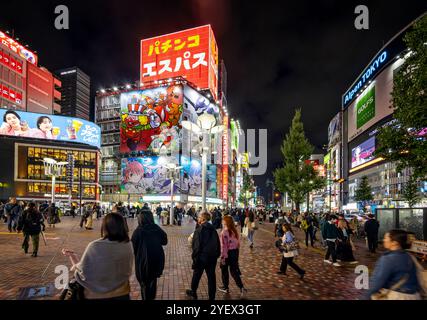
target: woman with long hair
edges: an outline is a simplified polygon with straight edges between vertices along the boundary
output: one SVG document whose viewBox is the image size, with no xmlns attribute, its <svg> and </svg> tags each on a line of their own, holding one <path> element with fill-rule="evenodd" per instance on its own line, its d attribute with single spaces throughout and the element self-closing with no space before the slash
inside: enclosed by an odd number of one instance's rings
<svg viewBox="0 0 427 320">
<path fill-rule="evenodd" d="M 352 245 L 351 238 L 351 230 L 349 229 L 345 220 L 340 220 L 338 223 L 338 232 L 337 255 L 337 259 L 343 262 L 348 262 L 351 264 L 356 264 L 358 261 L 354 258 Z"/>
<path fill-rule="evenodd" d="M 296 243 L 296 239 L 294 233 L 290 224 L 283 224 L 282 226 L 284 234 L 282 238 L 282 243 L 285 250 L 283 253 L 282 260 L 278 274 L 286 275 L 287 267 L 289 264 L 299 275 L 302 280 L 306 272 L 297 265 L 293 260 L 297 255 L 298 257 L 298 252 L 297 248 L 294 244 Z"/>
<path fill-rule="evenodd" d="M 220 235 L 221 252 L 220 261 L 220 266 L 222 275 L 222 279 L 223 285 L 217 289 L 225 293 L 229 293 L 229 271 L 239 289 L 241 293 L 241 298 L 243 298 L 247 290 L 245 289 L 240 276 L 241 275 L 238 262 L 239 256 L 239 245 L 240 247 L 239 235 L 234 223 L 234 221 L 232 217 L 228 215 L 225 215 L 222 220 L 223 229 Z"/>
</svg>

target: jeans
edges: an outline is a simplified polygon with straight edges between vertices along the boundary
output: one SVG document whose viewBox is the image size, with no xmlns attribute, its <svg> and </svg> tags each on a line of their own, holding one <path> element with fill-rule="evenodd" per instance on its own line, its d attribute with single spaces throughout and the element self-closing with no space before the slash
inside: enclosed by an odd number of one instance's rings
<svg viewBox="0 0 427 320">
<path fill-rule="evenodd" d="M 38 252 L 39 244 L 39 234 L 29 235 L 31 234 L 24 234 L 24 240 L 22 246 L 22 247 L 27 254 L 29 247 L 29 239 L 31 235 L 33 249 L 33 253 L 37 253 Z"/>
<path fill-rule="evenodd" d="M 282 262 L 281 260 L 280 270 L 282 273 L 286 273 L 288 265 L 294 269 L 297 273 L 301 275 L 305 273 L 306 272 L 302 269 L 295 263 L 293 261 L 294 258 L 292 257 L 284 258 L 286 257 L 282 256 Z"/>
<path fill-rule="evenodd" d="M 238 288 L 243 288 L 243 284 L 240 276 L 240 272 L 238 262 L 239 256 L 239 252 L 238 248 L 233 250 L 229 250 L 228 253 L 228 258 L 225 259 L 225 264 L 220 266 L 221 270 L 223 286 L 226 288 L 230 287 L 229 286 L 229 268 L 230 270 L 231 276 L 232 276 Z"/>
<path fill-rule="evenodd" d="M 305 240 L 307 248 L 308 246 L 308 240 L 310 236 L 311 247 L 312 246 L 314 246 L 314 239 L 313 228 L 311 225 L 305 232 Z"/>
<path fill-rule="evenodd" d="M 216 261 L 213 263 L 205 263 L 197 266 L 193 271 L 193 275 L 191 285 L 191 290 L 192 290 L 194 294 L 196 294 L 199 284 L 202 275 L 205 270 L 208 280 L 208 290 L 209 300 L 215 300 L 216 288 L 216 276 L 215 272 L 216 266 Z"/>
<path fill-rule="evenodd" d="M 251 244 L 252 245 L 254 241 L 254 236 L 255 230 L 251 229 L 253 230 L 248 230 L 248 237 L 247 237 Z"/>
<path fill-rule="evenodd" d="M 157 278 L 153 279 L 152 279 L 145 281 L 147 282 L 140 282 L 142 300 L 154 300 L 156 296 L 157 288 Z"/>
<path fill-rule="evenodd" d="M 329 260 L 329 257 L 332 255 L 333 264 L 337 262 L 336 245 L 334 241 L 329 241 L 328 239 L 326 242 L 328 247 L 325 258 L 325 260 Z"/>
<path fill-rule="evenodd" d="M 12 230 L 16 232 L 17 226 L 17 219 L 13 217 L 9 216 L 8 219 L 8 229 L 11 233 Z"/>
</svg>

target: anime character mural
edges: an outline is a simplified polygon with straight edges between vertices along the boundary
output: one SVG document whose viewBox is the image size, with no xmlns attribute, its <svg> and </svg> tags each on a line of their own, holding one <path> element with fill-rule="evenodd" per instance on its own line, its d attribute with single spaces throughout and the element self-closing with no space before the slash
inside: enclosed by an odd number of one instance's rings
<svg viewBox="0 0 427 320">
<path fill-rule="evenodd" d="M 172 140 L 178 135 L 179 123 L 183 108 L 183 89 L 181 85 L 174 85 L 167 87 L 160 87 L 152 89 L 142 90 L 123 93 L 121 96 L 121 140 L 120 151 L 124 153 L 134 151 L 147 151 L 158 152 L 163 148 L 170 149 L 172 146 L 176 148 L 179 144 L 172 144 Z"/>
<path fill-rule="evenodd" d="M 144 168 L 141 162 L 139 162 L 137 158 L 131 158 L 127 159 L 123 159 L 122 164 L 122 189 L 127 193 L 145 193 L 145 188 L 143 184 L 144 172 Z"/>
</svg>

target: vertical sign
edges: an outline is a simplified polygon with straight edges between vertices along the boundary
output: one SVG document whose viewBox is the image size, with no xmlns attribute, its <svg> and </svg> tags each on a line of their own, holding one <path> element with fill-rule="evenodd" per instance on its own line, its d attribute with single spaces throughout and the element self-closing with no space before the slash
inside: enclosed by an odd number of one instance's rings
<svg viewBox="0 0 427 320">
<path fill-rule="evenodd" d="M 223 139 L 222 161 L 223 167 L 222 173 L 223 171 L 222 180 L 222 198 L 227 201 L 228 197 L 228 160 L 229 140 L 228 136 L 229 132 L 228 125 L 229 119 L 227 115 L 224 115 L 223 122 L 224 127 L 222 139 Z"/>
</svg>

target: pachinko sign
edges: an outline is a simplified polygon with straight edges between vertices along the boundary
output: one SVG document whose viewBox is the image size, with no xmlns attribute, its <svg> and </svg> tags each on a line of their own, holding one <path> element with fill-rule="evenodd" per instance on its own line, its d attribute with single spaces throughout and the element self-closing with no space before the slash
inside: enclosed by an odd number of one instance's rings
<svg viewBox="0 0 427 320">
<path fill-rule="evenodd" d="M 31 138 L 54 140 L 83 143 L 100 148 L 101 131 L 99 126 L 91 122 L 82 119 L 46 114 L 41 114 L 4 109 L 0 109 L 0 118 L 2 121 L 0 128 L 0 135 L 17 136 Z"/>
<path fill-rule="evenodd" d="M 218 50 L 214 36 L 210 25 L 207 25 L 169 34 L 141 40 L 141 61 L 140 80 L 142 83 L 171 78 L 180 76 L 202 89 L 210 89 L 211 93 L 215 99 L 217 99 L 218 83 Z"/>
<path fill-rule="evenodd" d="M 158 154 L 172 152 L 177 152 L 179 149 L 179 126 L 181 115 L 183 111 L 183 89 L 182 85 L 173 85 L 151 89 L 134 91 L 122 93 L 120 98 L 121 108 L 121 122 L 120 135 L 121 139 L 120 148 L 120 153 L 128 153 L 134 151 L 150 151 Z"/>
<path fill-rule="evenodd" d="M 6 35 L 6 34 L 0 31 L 0 40 L 1 44 L 5 46 L 17 54 L 24 59 L 35 65 L 37 65 L 37 59 L 38 59 L 37 55 L 30 51 L 14 40 Z M 22 71 L 22 64 L 20 67 Z"/>
</svg>

